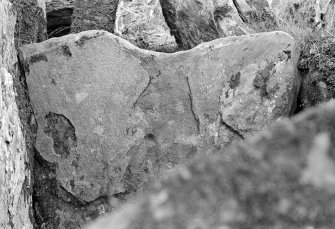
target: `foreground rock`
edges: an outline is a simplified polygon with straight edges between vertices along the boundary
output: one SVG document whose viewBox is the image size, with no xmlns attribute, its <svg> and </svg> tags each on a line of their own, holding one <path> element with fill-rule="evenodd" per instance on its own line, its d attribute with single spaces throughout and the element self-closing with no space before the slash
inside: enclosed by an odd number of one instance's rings
<svg viewBox="0 0 335 229">
<path fill-rule="evenodd" d="M 32 138 L 25 122 L 29 115 L 27 102 L 20 103 L 22 98 L 28 99 L 24 95 L 25 91 L 21 84 L 18 66 L 16 47 L 25 44 L 43 40 L 45 36 L 45 9 L 44 2 L 32 0 L 26 1 L 14 1 L 0 0 L 0 79 L 1 83 L 0 92 L 0 115 L 1 119 L 0 138 L 0 228 L 5 229 L 32 229 L 34 223 L 32 208 L 32 181 L 31 177 L 32 169 L 32 160 L 31 141 Z"/>
<path fill-rule="evenodd" d="M 210 153 L 255 133 L 279 118 L 288 116 L 293 108 L 300 81 L 296 68 L 299 53 L 292 37 L 282 32 L 276 32 L 220 39 L 201 45 L 192 50 L 173 54 L 158 53 L 139 49 L 122 39 L 103 31 L 89 31 L 75 35 L 71 35 L 22 48 L 22 60 L 26 65 L 27 82 L 38 125 L 36 148 L 40 155 L 38 162 L 44 166 L 37 175 L 36 199 L 39 204 L 36 209 L 44 224 L 59 228 L 77 227 L 114 207 L 109 205 L 109 200 L 121 201 L 128 198 L 138 190 L 145 188 L 147 182 L 155 178 L 163 176 L 178 164 L 185 163 L 199 153 Z"/>
<path fill-rule="evenodd" d="M 87 30 L 98 29 L 105 30 L 109 32 L 114 32 L 116 13 L 119 0 L 80 0 L 74 2 L 73 21 L 71 27 L 71 32 L 76 33 Z"/>
<path fill-rule="evenodd" d="M 290 121 L 279 122 L 255 137 L 234 147 L 230 150 L 220 155 L 199 159 L 188 166 L 180 169 L 178 173 L 163 184 L 155 186 L 149 195 L 141 196 L 132 204 L 125 206 L 113 215 L 100 220 L 86 229 L 151 229 L 170 228 L 168 229 L 191 228 L 231 229 L 236 228 L 332 228 L 335 223 L 334 211 L 335 197 L 335 162 L 334 157 L 335 141 L 335 102 L 333 101 L 296 117 Z"/>
<path fill-rule="evenodd" d="M 161 5 L 159 0 L 153 0 L 149 1 L 145 0 L 136 0 L 132 1 L 126 0 L 120 0 L 118 8 L 114 32 L 138 47 L 149 50 L 167 52 L 173 52 L 177 50 L 177 44 L 174 38 L 170 33 L 170 30 L 166 23 L 162 13 Z"/>
</svg>

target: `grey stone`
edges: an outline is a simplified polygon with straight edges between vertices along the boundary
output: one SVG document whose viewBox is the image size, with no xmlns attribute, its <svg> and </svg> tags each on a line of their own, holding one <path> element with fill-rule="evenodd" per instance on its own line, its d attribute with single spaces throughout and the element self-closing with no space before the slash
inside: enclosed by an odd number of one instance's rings
<svg viewBox="0 0 335 229">
<path fill-rule="evenodd" d="M 331 228 L 335 223 L 334 211 L 335 197 L 335 161 L 334 157 L 335 141 L 335 100 L 310 110 L 289 120 L 277 122 L 271 127 L 243 143 L 237 145 L 219 155 L 199 159 L 184 167 L 180 168 L 178 172 L 163 183 L 158 183 L 152 187 L 150 193 L 139 197 L 121 208 L 111 216 L 107 216 L 86 227 L 86 229 L 156 229 L 167 228 L 172 229 L 189 228 L 210 229 L 257 228 L 276 228 L 280 229 L 309 228 Z"/>
<path fill-rule="evenodd" d="M 299 51 L 292 37 L 282 31 L 221 39 L 203 44 L 191 50 L 172 54 L 159 53 L 140 49 L 119 37 L 103 31 L 88 31 L 36 44 L 24 46 L 21 50 L 22 61 L 26 67 L 27 83 L 38 126 L 36 148 L 47 165 L 53 167 L 52 176 L 59 189 L 54 189 L 53 198 L 66 200 L 67 205 L 80 206 L 85 209 L 96 201 L 106 197 L 103 206 L 108 206 L 108 200 L 117 200 L 128 199 L 138 190 L 144 189 L 150 180 L 163 177 L 178 164 L 186 163 L 200 152 L 206 154 L 228 146 L 233 142 L 254 134 L 278 119 L 289 115 L 294 106 L 300 80 L 296 70 Z M 56 205 L 54 211 L 61 229 L 72 220 L 64 216 L 73 214 Z M 86 219 L 89 220 L 105 212 L 109 208 L 105 207 Z M 49 197 L 43 201 L 50 201 Z"/>
</svg>

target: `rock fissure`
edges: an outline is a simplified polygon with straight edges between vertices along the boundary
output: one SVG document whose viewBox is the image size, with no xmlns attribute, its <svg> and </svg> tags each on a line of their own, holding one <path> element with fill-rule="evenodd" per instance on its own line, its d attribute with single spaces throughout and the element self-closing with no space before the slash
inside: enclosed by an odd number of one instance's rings
<svg viewBox="0 0 335 229">
<path fill-rule="evenodd" d="M 133 105 L 133 108 L 137 108 L 136 107 L 139 101 L 144 95 L 147 91 L 151 84 L 153 80 L 153 78 L 150 74 L 149 76 L 149 79 L 147 84 L 143 90 L 137 98 Z M 158 76 L 161 74 L 160 71 Z"/>
<path fill-rule="evenodd" d="M 200 119 L 195 109 L 196 109 L 194 103 L 194 98 L 193 96 L 191 87 L 189 78 L 187 75 L 186 80 L 189 92 L 188 93 L 190 101 L 191 111 L 195 121 L 197 125 L 197 130 L 199 134 L 201 130 L 201 124 Z"/>
<path fill-rule="evenodd" d="M 239 4 L 236 0 L 233 0 L 233 3 L 237 11 L 239 16 L 244 23 L 248 23 L 248 21 L 246 17 L 245 17 L 241 11 Z"/>
<path fill-rule="evenodd" d="M 220 121 L 221 125 L 225 126 L 227 128 L 232 132 L 237 135 L 237 136 L 243 140 L 245 140 L 245 138 L 241 132 L 230 125 L 223 120 L 222 114 L 219 115 L 221 116 Z"/>
</svg>

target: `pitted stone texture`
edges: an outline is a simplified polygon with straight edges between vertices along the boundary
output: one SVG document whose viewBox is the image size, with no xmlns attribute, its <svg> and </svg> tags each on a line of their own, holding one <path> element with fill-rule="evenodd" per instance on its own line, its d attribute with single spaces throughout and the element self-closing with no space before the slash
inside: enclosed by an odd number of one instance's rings
<svg viewBox="0 0 335 229">
<path fill-rule="evenodd" d="M 254 30 L 249 27 L 248 26 L 242 19 L 239 14 L 238 10 L 237 10 L 233 0 L 213 0 L 214 6 L 214 18 L 218 28 L 221 37 L 234 36 L 244 35 L 252 33 L 254 33 Z"/>
<path fill-rule="evenodd" d="M 22 56 L 26 66 L 27 82 L 38 125 L 36 148 L 45 160 L 56 165 L 56 179 L 62 187 L 81 202 L 89 203 L 102 196 L 125 198 L 143 187 L 154 177 L 159 177 L 179 164 L 187 162 L 199 152 L 209 153 L 216 149 L 226 147 L 234 141 L 255 133 L 279 118 L 288 116 L 294 104 L 300 80 L 296 70 L 296 65 L 299 53 L 292 37 L 282 32 L 276 32 L 221 39 L 206 43 L 188 51 L 171 54 L 160 53 L 139 49 L 123 39 L 103 31 L 89 31 L 23 47 Z"/>
<path fill-rule="evenodd" d="M 21 45 L 44 41 L 46 38 L 46 15 L 45 0 L 9 0 L 13 4 L 17 13 L 17 17 L 15 28 L 15 38 L 16 48 L 20 47 Z"/>
<path fill-rule="evenodd" d="M 114 32 L 115 20 L 117 8 L 119 0 L 79 0 L 74 2 L 73 22 L 71 26 L 71 33 L 77 33 L 82 31 L 98 29 L 103 30 L 110 32 Z"/>
<path fill-rule="evenodd" d="M 252 33 L 276 30 L 277 26 L 277 23 L 275 15 L 270 9 L 269 3 L 265 0 L 248 1 L 242 0 L 213 0 L 214 6 L 214 18 L 217 24 L 221 37 L 243 35 Z"/>
<path fill-rule="evenodd" d="M 169 52 L 173 52 L 177 50 L 177 44 L 174 38 L 170 33 L 170 30 L 166 23 L 162 13 L 161 5 L 159 0 L 136 0 L 132 1 L 126 0 L 120 0 L 118 7 L 115 25 L 115 33 L 139 47 L 145 49 L 156 51 Z"/>
<path fill-rule="evenodd" d="M 214 229 L 257 228 L 276 228 L 280 229 L 309 228 L 329 228 L 335 225 L 335 215 L 334 211 L 335 197 L 335 100 L 298 116 L 290 120 L 278 122 L 261 133 L 245 142 L 238 144 L 222 154 L 195 160 L 188 166 L 180 168 L 178 172 L 168 180 L 163 183 L 153 186 L 150 193 L 143 196 L 121 208 L 111 216 L 106 217 L 85 228 L 88 229 L 134 229 L 140 228 L 151 229 L 210 228 Z"/>
<path fill-rule="evenodd" d="M 29 163 L 25 140 L 19 115 L 19 111 L 16 101 L 16 95 L 13 82 L 15 75 L 13 75 L 14 70 L 14 66 L 17 62 L 17 54 L 15 48 L 14 36 L 15 32 L 16 12 L 16 8 L 8 1 L 0 0 L 0 79 L 0 172 L 0 228 L 7 229 L 17 229 L 21 228 L 28 229 L 32 229 L 33 227 L 31 219 L 32 215 L 31 208 L 32 204 L 31 191 L 31 181 L 30 172 L 27 165 Z"/>
</svg>

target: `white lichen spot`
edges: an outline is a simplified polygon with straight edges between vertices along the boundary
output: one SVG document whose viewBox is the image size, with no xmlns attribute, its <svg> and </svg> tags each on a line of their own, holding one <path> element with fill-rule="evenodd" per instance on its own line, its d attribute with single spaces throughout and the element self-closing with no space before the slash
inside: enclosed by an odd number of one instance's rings
<svg viewBox="0 0 335 229">
<path fill-rule="evenodd" d="M 317 135 L 314 140 L 313 144 L 308 155 L 307 162 L 307 166 L 302 173 L 301 181 L 304 183 L 308 183 L 320 188 L 324 188 L 330 191 L 335 192 L 335 166 L 334 161 L 329 155 L 331 145 L 331 141 L 329 133 L 324 132 Z"/>
<path fill-rule="evenodd" d="M 182 102 L 183 101 L 178 100 L 180 101 L 177 101 L 176 107 L 176 111 L 179 113 L 183 114 L 185 112 L 185 108 Z"/>
<path fill-rule="evenodd" d="M 89 94 L 85 92 L 81 92 L 79 93 L 78 93 L 75 95 L 76 101 L 78 104 L 82 102 L 88 95 Z"/>
<path fill-rule="evenodd" d="M 100 135 L 102 135 L 104 131 L 104 130 L 103 126 L 98 126 L 94 128 L 93 133 Z"/>
</svg>

